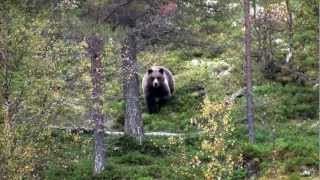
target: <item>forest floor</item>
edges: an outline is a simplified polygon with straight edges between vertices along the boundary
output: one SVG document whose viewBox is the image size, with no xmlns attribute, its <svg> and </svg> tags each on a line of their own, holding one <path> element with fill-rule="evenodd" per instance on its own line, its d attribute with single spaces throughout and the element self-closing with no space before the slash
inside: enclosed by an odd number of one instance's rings
<svg viewBox="0 0 320 180">
<path fill-rule="evenodd" d="M 232 150 L 236 153 L 241 153 L 245 159 L 253 159 L 256 163 L 255 167 L 259 178 L 264 179 L 317 179 L 317 169 L 319 165 L 318 156 L 318 129 L 319 123 L 314 119 L 294 119 L 294 117 L 302 117 L 307 113 L 303 107 L 297 107 L 299 105 L 291 102 L 297 97 L 308 97 L 311 92 L 303 88 L 292 85 L 285 86 L 274 84 L 273 88 L 262 86 L 256 88 L 257 99 L 262 98 L 259 96 L 278 96 L 283 90 L 286 95 L 291 92 L 295 92 L 296 96 L 280 97 L 285 99 L 282 99 L 281 103 L 290 103 L 283 107 L 279 107 L 279 114 L 283 113 L 288 114 L 289 110 L 296 111 L 290 113 L 296 113 L 291 120 L 279 116 L 279 120 L 274 120 L 257 116 L 256 123 L 256 144 L 249 144 L 247 141 L 247 131 L 245 119 L 235 119 L 235 123 L 236 129 L 233 136 L 236 140 L 237 148 Z M 167 137 L 146 136 L 143 145 L 138 145 L 129 138 L 118 136 L 107 135 L 106 139 L 107 151 L 106 171 L 98 178 L 113 179 L 181 179 L 181 176 L 177 172 L 175 164 L 181 157 L 181 149 L 172 145 Z M 195 128 L 191 125 L 190 120 L 194 115 L 198 113 L 203 98 L 193 93 L 180 91 L 178 92 L 173 100 L 157 114 L 143 114 L 144 123 L 146 132 L 157 131 L 191 134 L 184 136 L 184 141 L 188 156 L 199 150 L 199 143 Z M 82 134 L 77 136 L 58 132 L 55 135 L 57 142 L 61 143 L 60 156 L 65 158 L 70 161 L 65 167 L 53 164 L 45 171 L 45 176 L 49 179 L 55 179 L 59 178 L 68 179 L 92 179 L 92 151 L 93 153 L 92 135 Z M 244 179 L 246 173 L 245 169 L 237 169 L 233 176 L 233 179 Z M 241 106 L 245 101 L 245 97 L 240 97 L 235 104 Z M 258 115 L 268 115 L 269 107 L 264 113 L 258 112 L 262 109 L 258 107 L 256 110 Z M 234 116 L 239 117 L 238 113 L 235 109 Z M 303 109 L 298 113 L 299 108 Z M 297 108 L 292 110 L 292 106 Z"/>
</svg>

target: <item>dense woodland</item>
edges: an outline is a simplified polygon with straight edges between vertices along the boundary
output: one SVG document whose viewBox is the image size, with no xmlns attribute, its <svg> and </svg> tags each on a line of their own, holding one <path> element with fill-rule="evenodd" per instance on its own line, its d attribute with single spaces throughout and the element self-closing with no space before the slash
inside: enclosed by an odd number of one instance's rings
<svg viewBox="0 0 320 180">
<path fill-rule="evenodd" d="M 112 0 L 0 0 L 0 179 L 206 179 L 319 179 L 319 61 L 319 0 Z M 142 77 L 152 65 L 165 66 L 173 72 L 175 80 L 175 92 L 169 102 L 156 113 L 148 113 L 141 86 Z"/>
</svg>

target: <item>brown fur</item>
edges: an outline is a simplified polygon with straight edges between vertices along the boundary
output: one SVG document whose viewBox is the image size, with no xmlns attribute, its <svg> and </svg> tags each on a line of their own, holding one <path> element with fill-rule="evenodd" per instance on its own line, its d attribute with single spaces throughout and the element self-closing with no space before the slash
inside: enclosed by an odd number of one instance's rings
<svg viewBox="0 0 320 180">
<path fill-rule="evenodd" d="M 170 99 L 175 89 L 175 87 L 174 78 L 172 74 L 167 68 L 160 66 L 153 66 L 146 72 L 143 78 L 142 85 L 143 91 L 147 105 L 147 106 L 149 113 L 153 113 L 158 111 L 163 104 L 169 99 Z M 156 108 L 158 104 L 159 108 Z"/>
</svg>

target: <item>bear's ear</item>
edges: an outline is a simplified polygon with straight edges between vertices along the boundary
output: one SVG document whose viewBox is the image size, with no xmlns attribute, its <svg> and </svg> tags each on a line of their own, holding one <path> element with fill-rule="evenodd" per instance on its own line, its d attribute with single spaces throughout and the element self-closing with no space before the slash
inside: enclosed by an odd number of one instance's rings
<svg viewBox="0 0 320 180">
<path fill-rule="evenodd" d="M 152 69 L 148 69 L 148 74 L 150 74 L 154 71 Z"/>
<path fill-rule="evenodd" d="M 164 73 L 164 69 L 162 68 L 160 68 L 159 71 L 162 75 Z"/>
</svg>

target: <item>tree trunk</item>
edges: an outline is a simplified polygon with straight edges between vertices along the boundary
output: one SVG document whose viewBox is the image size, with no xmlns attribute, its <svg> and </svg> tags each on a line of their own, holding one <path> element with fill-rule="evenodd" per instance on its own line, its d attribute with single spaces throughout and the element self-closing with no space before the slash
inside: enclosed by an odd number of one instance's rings
<svg viewBox="0 0 320 180">
<path fill-rule="evenodd" d="M 251 23 L 249 11 L 250 11 L 250 1 L 248 0 L 244 0 L 244 4 L 245 24 L 245 75 L 246 87 L 247 107 L 247 119 L 249 135 L 249 142 L 254 144 L 255 140 L 254 121 L 253 101 L 252 82 L 252 77 L 251 56 Z"/>
<path fill-rule="evenodd" d="M 95 140 L 94 165 L 94 175 L 100 174 L 104 170 L 105 166 L 105 157 L 104 134 L 104 116 L 102 112 L 103 104 L 102 85 L 103 79 L 102 75 L 103 71 L 101 59 L 101 55 L 103 48 L 103 40 L 98 37 L 94 36 L 87 39 L 88 46 L 88 52 L 90 56 L 91 60 L 91 75 L 93 88 L 91 97 L 92 101 L 91 119 L 95 122 L 95 128 L 94 132 Z"/>
<path fill-rule="evenodd" d="M 318 62 L 320 62 L 320 3 L 318 3 L 318 48 L 317 46 L 318 50 Z M 320 81 L 320 63 L 318 63 L 318 77 L 317 81 L 318 87 L 318 93 L 320 94 L 320 87 L 319 89 Z M 319 132 L 318 144 L 319 143 L 320 145 L 320 128 L 318 132 Z M 318 118 L 320 118 L 320 109 L 318 112 Z M 320 96 L 318 98 L 318 102 L 320 102 Z M 320 170 L 320 162 L 318 166 L 319 168 Z"/>
<path fill-rule="evenodd" d="M 122 67 L 123 89 L 123 95 L 125 99 L 125 119 L 124 128 L 125 134 L 135 138 L 142 145 L 143 135 L 143 125 L 142 121 L 140 105 L 139 96 L 140 96 L 139 89 L 139 81 L 137 69 L 136 54 L 137 53 L 136 48 L 136 40 L 134 34 L 129 33 L 127 38 L 124 43 L 122 51 Z"/>
<path fill-rule="evenodd" d="M 288 54 L 286 58 L 286 63 L 290 63 L 288 62 L 292 61 L 293 57 L 293 24 L 292 13 L 289 0 L 286 0 L 286 4 L 288 16 L 287 22 L 288 21 L 289 37 L 288 43 L 289 47 Z"/>
<path fill-rule="evenodd" d="M 4 63 L 4 80 L 3 87 L 2 85 L 3 91 L 2 90 L 1 95 L 4 100 L 3 108 L 4 112 L 4 116 L 3 118 L 4 122 L 4 126 L 5 144 L 5 155 L 8 159 L 11 158 L 11 155 L 14 149 L 14 130 L 13 126 L 14 116 L 13 104 L 10 97 L 10 84 L 11 78 L 9 66 L 7 63 Z M 4 62 L 8 62 L 9 61 L 3 58 Z"/>
<path fill-rule="evenodd" d="M 4 115 L 4 123 L 5 127 L 4 131 L 6 143 L 6 150 L 5 148 L 6 155 L 9 159 L 10 158 L 13 150 L 14 138 L 13 131 L 14 133 L 13 124 L 13 116 L 11 106 L 12 106 L 9 100 L 6 100 L 4 107 L 5 114 Z"/>
<path fill-rule="evenodd" d="M 253 12 L 253 17 L 255 21 L 256 18 L 256 0 L 252 0 Z"/>
</svg>

